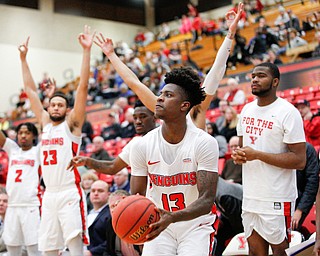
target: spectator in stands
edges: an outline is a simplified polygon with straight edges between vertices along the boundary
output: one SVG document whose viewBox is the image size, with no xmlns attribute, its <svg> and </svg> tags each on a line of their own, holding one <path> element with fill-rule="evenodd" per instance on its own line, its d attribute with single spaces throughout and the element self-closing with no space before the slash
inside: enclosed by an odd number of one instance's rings
<svg viewBox="0 0 320 256">
<path fill-rule="evenodd" d="M 239 84 L 237 80 L 234 78 L 229 78 L 227 82 L 228 91 L 225 93 L 224 98 L 226 100 L 229 102 L 229 105 L 234 106 L 241 105 L 245 103 L 246 102 L 246 98 L 245 94 L 243 90 L 239 88 Z"/>
<path fill-rule="evenodd" d="M 91 185 L 90 199 L 93 205 L 93 209 L 89 213 L 87 217 L 88 221 L 88 228 L 89 232 L 90 244 L 84 252 L 84 256 L 101 255 L 115 255 L 115 246 L 114 246 L 116 234 L 113 230 L 111 223 L 111 215 L 108 203 L 109 191 L 109 187 L 107 183 L 101 180 L 97 180 Z"/>
<path fill-rule="evenodd" d="M 218 90 L 213 94 L 213 98 L 210 103 L 209 109 L 215 109 L 219 107 L 219 103 L 221 99 L 218 97 Z"/>
<path fill-rule="evenodd" d="M 165 22 L 161 24 L 160 29 L 158 36 L 158 40 L 161 41 L 163 41 L 170 38 L 170 34 L 171 30 L 169 25 L 167 25 L 169 24 Z"/>
<path fill-rule="evenodd" d="M 89 213 L 93 208 L 93 206 L 90 200 L 90 195 L 91 187 L 94 182 L 98 180 L 98 176 L 91 171 L 86 171 L 88 172 L 83 173 L 81 177 L 81 184 L 86 196 L 87 208 L 87 213 Z"/>
<path fill-rule="evenodd" d="M 111 188 L 110 187 L 110 192 L 113 192 L 117 190 L 124 190 L 130 193 L 130 186 L 129 177 L 129 173 L 127 168 L 123 168 L 123 169 L 114 175 L 114 182 Z"/>
<path fill-rule="evenodd" d="M 300 100 L 295 103 L 296 107 L 299 111 L 303 120 L 306 139 L 306 141 L 313 145 L 314 146 L 319 146 L 320 144 L 320 117 L 319 112 L 315 114 L 311 111 L 309 101 L 305 100 Z"/>
<path fill-rule="evenodd" d="M 147 29 L 144 33 L 145 40 L 144 41 L 143 46 L 146 46 L 152 43 L 153 41 L 154 43 L 155 37 L 155 36 L 153 32 L 151 30 Z"/>
<path fill-rule="evenodd" d="M 5 188 L 1 187 L 0 190 L 0 253 L 6 252 L 6 245 L 3 239 L 4 223 L 5 216 L 8 204 L 8 196 L 6 191 Z"/>
<path fill-rule="evenodd" d="M 320 57 L 320 31 L 317 31 L 315 34 L 315 36 L 318 42 L 318 46 L 316 47 L 312 54 L 313 57 Z"/>
<path fill-rule="evenodd" d="M 223 99 L 221 99 L 219 103 L 219 110 L 221 115 L 219 116 L 215 122 L 217 126 L 219 133 L 220 133 L 223 127 L 223 126 L 225 119 L 225 111 L 228 106 L 229 106 L 229 102 L 227 100 Z"/>
<path fill-rule="evenodd" d="M 279 57 L 277 53 L 274 49 L 269 49 L 267 52 L 267 54 L 264 60 L 263 61 L 263 62 L 267 62 L 274 63 L 274 64 L 279 65 L 283 64 L 283 63 Z"/>
<path fill-rule="evenodd" d="M 221 173 L 221 178 L 230 182 L 232 182 L 242 184 L 242 166 L 234 163 L 232 158 L 230 158 L 226 160 L 224 167 Z M 237 136 L 233 136 L 229 141 L 229 148 L 231 152 L 236 149 L 239 145 L 239 137 Z"/>
<path fill-rule="evenodd" d="M 172 66 L 183 63 L 182 62 L 182 58 L 181 51 L 177 42 L 173 42 L 171 46 L 170 51 L 168 56 L 169 60 L 169 65 Z"/>
<path fill-rule="evenodd" d="M 180 24 L 179 30 L 180 34 L 186 34 L 190 32 L 191 32 L 192 28 L 192 23 L 188 15 L 182 15 L 181 22 L 181 26 Z"/>
<path fill-rule="evenodd" d="M 268 44 L 266 35 L 262 32 L 264 31 L 263 29 L 258 27 L 258 28 L 255 29 L 255 35 L 250 41 L 247 47 L 249 55 L 261 55 L 266 53 L 268 48 Z"/>
<path fill-rule="evenodd" d="M 135 133 L 134 123 L 133 112 L 134 114 L 134 110 L 133 108 L 129 108 L 125 113 L 125 119 L 121 124 L 121 137 L 124 138 L 130 138 L 134 137 Z"/>
<path fill-rule="evenodd" d="M 307 159 L 305 168 L 302 170 L 296 170 L 297 180 L 298 197 L 296 200 L 295 206 L 295 210 L 294 214 L 292 218 L 292 229 L 298 231 L 303 234 L 306 239 L 308 239 L 308 232 L 302 228 L 303 223 L 306 217 L 309 213 L 315 201 L 319 185 L 319 165 L 317 152 L 314 148 L 310 143 L 306 143 L 306 159 Z"/>
<path fill-rule="evenodd" d="M 145 38 L 144 34 L 142 30 L 138 31 L 134 39 L 135 44 L 139 46 L 143 46 L 144 44 Z"/>
<path fill-rule="evenodd" d="M 96 136 L 93 140 L 94 150 L 90 157 L 95 159 L 98 160 L 112 160 L 112 159 L 108 153 L 104 148 L 103 146 L 104 142 L 104 138 L 100 136 Z"/>
<path fill-rule="evenodd" d="M 207 123 L 206 128 L 207 133 L 208 133 L 216 139 L 218 143 L 219 151 L 219 158 L 223 158 L 228 149 L 228 145 L 225 137 L 219 134 L 218 129 L 215 123 Z"/>
<path fill-rule="evenodd" d="M 234 236 L 239 233 L 243 232 L 243 228 L 241 215 L 242 211 L 241 206 L 242 205 L 243 191 L 242 185 L 228 182 L 219 177 L 215 201 L 218 208 L 221 214 L 219 218 L 219 222 L 218 231 L 216 235 L 217 243 L 216 251 L 215 252 L 215 256 L 221 256 L 226 247 L 227 242 Z"/>
<path fill-rule="evenodd" d="M 289 28 L 292 28 L 296 30 L 299 34 L 301 36 L 302 36 L 306 33 L 303 31 L 302 30 L 300 25 L 300 21 L 297 16 L 293 13 L 291 9 L 289 9 L 288 8 L 287 13 L 289 17 L 289 20 L 286 25 L 288 29 Z"/>
<path fill-rule="evenodd" d="M 108 125 L 102 129 L 101 136 L 102 136 L 104 140 L 108 140 L 115 139 L 119 137 L 121 137 L 121 127 L 119 123 L 117 122 L 116 118 L 116 114 L 113 112 L 109 112 L 107 115 L 106 124 Z"/>
<path fill-rule="evenodd" d="M 298 34 L 297 30 L 293 29 L 291 29 L 289 35 L 289 42 L 287 46 L 287 50 L 289 48 L 295 48 L 300 46 L 307 45 L 308 43 L 307 41 L 301 38 Z"/>
<path fill-rule="evenodd" d="M 87 120 L 87 116 L 85 113 L 85 119 L 84 123 L 82 127 L 82 139 L 81 150 L 85 150 L 86 146 L 92 142 L 93 134 L 93 129 L 91 123 Z"/>
<path fill-rule="evenodd" d="M 197 6 L 191 2 L 190 1 L 187 5 L 188 11 L 188 15 L 192 16 L 190 17 L 195 17 L 199 15 L 199 13 L 197 9 Z"/>
<path fill-rule="evenodd" d="M 122 123 L 125 119 L 125 114 L 128 109 L 131 108 L 129 104 L 128 103 L 128 99 L 125 97 L 119 97 L 114 103 L 112 107 L 118 106 L 120 108 L 115 108 L 118 109 L 118 114 L 119 116 L 117 121 L 120 123 Z"/>
<path fill-rule="evenodd" d="M 236 65 L 237 63 L 250 64 L 249 59 L 248 61 L 249 55 L 249 54 L 246 47 L 246 38 L 241 35 L 240 36 L 240 31 L 238 28 L 237 31 L 235 35 L 235 44 L 233 48 L 232 55 L 229 57 L 228 62 L 228 67 L 230 62 L 231 64 L 231 69 L 234 70 L 236 69 Z"/>
<path fill-rule="evenodd" d="M 236 111 L 232 106 L 228 106 L 225 111 L 225 119 L 223 127 L 220 132 L 220 134 L 224 136 L 228 143 L 231 138 L 232 137 L 237 135 L 236 128 L 238 120 L 238 116 Z"/>
<path fill-rule="evenodd" d="M 283 6 L 279 6 L 278 10 L 279 12 L 279 14 L 274 23 L 274 24 L 277 28 L 279 40 L 284 41 L 286 38 L 287 28 L 286 23 L 287 25 L 290 20 L 290 18 L 288 14 Z"/>
</svg>

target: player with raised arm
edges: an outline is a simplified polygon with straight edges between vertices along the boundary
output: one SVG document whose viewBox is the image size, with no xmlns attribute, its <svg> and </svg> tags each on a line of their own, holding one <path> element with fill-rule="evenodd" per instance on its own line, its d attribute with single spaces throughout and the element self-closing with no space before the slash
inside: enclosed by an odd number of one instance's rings
<svg viewBox="0 0 320 256">
<path fill-rule="evenodd" d="M 217 90 L 219 83 L 225 74 L 226 64 L 230 51 L 232 45 L 232 41 L 236 32 L 237 26 L 243 11 L 243 4 L 239 2 L 237 15 L 233 10 L 226 13 L 226 18 L 229 28 L 227 35 L 218 51 L 214 64 L 207 75 L 202 85 L 204 88 L 207 95 L 206 99 L 199 106 L 195 107 L 190 111 L 190 115 L 193 121 L 198 128 L 205 129 L 205 115 L 215 92 Z M 149 110 L 154 111 L 156 105 L 157 97 L 148 87 L 141 83 L 137 76 L 121 61 L 114 51 L 112 39 L 106 38 L 100 33 L 100 37 L 97 36 L 95 42 L 102 50 L 111 62 L 114 68 L 124 81 L 136 94 Z"/>
<path fill-rule="evenodd" d="M 200 86 L 200 77 L 190 68 L 179 68 L 167 73 L 165 80 L 166 84 L 157 100 L 155 111 L 155 116 L 163 120 L 163 125 L 151 131 L 133 145 L 130 152 L 130 161 L 132 169 L 131 184 L 132 195 L 138 193 L 146 196 L 155 202 L 161 217 L 159 221 L 149 226 L 154 230 L 146 237 L 149 241 L 144 244 L 143 255 L 187 255 L 191 256 L 206 255 L 211 255 L 214 230 L 213 225 L 216 218 L 214 210 L 214 203 L 218 176 L 217 172 L 219 155 L 217 141 L 207 133 L 188 122 L 186 117 L 191 108 L 205 99 L 205 92 Z"/>
<path fill-rule="evenodd" d="M 141 138 L 140 136 L 136 136 L 123 148 L 121 153 L 114 159 L 110 161 L 104 160 L 97 160 L 89 157 L 79 156 L 74 157 L 69 164 L 68 168 L 81 166 L 85 166 L 90 169 L 93 169 L 101 173 L 112 175 L 116 174 L 124 168 L 130 166 L 130 149 L 132 144 L 137 140 Z M 133 116 L 134 122 L 134 126 L 137 134 L 142 136 L 152 130 L 156 127 L 156 118 L 154 117 L 154 113 L 149 110 L 144 106 L 140 100 L 135 103 Z"/>
<path fill-rule="evenodd" d="M 50 98 L 48 110 L 44 110 L 38 95 L 26 58 L 28 50 L 29 38 L 19 47 L 23 78 L 25 89 L 30 100 L 32 110 L 42 128 L 42 137 L 40 149 L 40 158 L 44 182 L 46 186 L 46 190 L 44 194 L 42 208 L 42 215 L 39 234 L 39 249 L 44 252 L 44 255 L 58 255 L 59 251 L 66 246 L 68 247 L 71 255 L 83 255 L 83 243 L 88 244 L 86 232 L 84 197 L 80 184 L 81 179 L 79 173 L 75 167 L 72 171 L 66 169 L 70 159 L 78 154 L 81 142 L 81 129 L 84 122 L 86 102 L 90 69 L 90 60 L 91 48 L 94 36 L 90 32 L 90 27 L 85 26 L 84 31 L 78 37 L 79 42 L 83 49 L 83 57 L 82 61 L 79 85 L 76 92 L 74 107 L 69 113 L 68 104 L 68 100 L 64 94 L 56 93 Z"/>
</svg>

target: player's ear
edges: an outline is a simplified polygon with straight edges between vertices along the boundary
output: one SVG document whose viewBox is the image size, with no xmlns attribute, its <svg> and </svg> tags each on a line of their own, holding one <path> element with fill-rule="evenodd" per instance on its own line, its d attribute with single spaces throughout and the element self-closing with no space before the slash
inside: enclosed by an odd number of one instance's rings
<svg viewBox="0 0 320 256">
<path fill-rule="evenodd" d="M 273 84 L 272 82 L 273 87 L 277 87 L 279 83 L 279 79 L 277 78 L 273 78 Z"/>
<path fill-rule="evenodd" d="M 183 102 L 182 102 L 181 106 L 181 110 L 184 112 L 189 110 L 190 108 L 190 102 L 186 101 L 185 101 Z"/>
</svg>

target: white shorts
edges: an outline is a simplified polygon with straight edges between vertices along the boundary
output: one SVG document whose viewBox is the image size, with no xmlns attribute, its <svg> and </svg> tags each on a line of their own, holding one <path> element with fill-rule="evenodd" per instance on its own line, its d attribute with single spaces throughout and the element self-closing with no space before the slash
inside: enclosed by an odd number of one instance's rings
<svg viewBox="0 0 320 256">
<path fill-rule="evenodd" d="M 201 216 L 193 220 L 181 222 L 174 223 L 169 225 L 158 237 L 153 240 L 149 242 L 144 243 L 143 251 L 142 256 L 174 256 L 178 255 L 183 256 L 187 255 L 190 256 L 208 256 L 212 250 L 214 235 L 215 231 L 213 225 L 216 219 L 216 215 L 213 214 Z"/>
<path fill-rule="evenodd" d="M 84 244 L 88 244 L 87 228 L 85 219 L 86 217 L 86 207 L 83 198 L 85 198 L 82 190 L 81 191 L 81 195 L 76 187 L 58 192 L 53 192 L 45 191 L 42 202 L 42 214 L 39 235 L 39 251 L 62 250 L 69 242 L 71 240 L 79 235 L 83 237 Z"/>
<path fill-rule="evenodd" d="M 269 243 L 276 245 L 282 243 L 286 238 L 290 243 L 291 223 L 291 216 L 260 214 L 242 211 L 242 215 L 243 223 L 245 233 L 245 237 L 248 239 L 254 230 L 264 239 Z"/>
<path fill-rule="evenodd" d="M 21 207 L 11 207 L 9 206 L 6 211 L 6 215 L 4 223 L 4 229 L 3 238 L 6 245 L 13 246 L 23 246 L 23 245 L 27 246 L 36 245 L 38 242 L 38 235 L 40 220 L 40 215 L 39 206 Z"/>
</svg>

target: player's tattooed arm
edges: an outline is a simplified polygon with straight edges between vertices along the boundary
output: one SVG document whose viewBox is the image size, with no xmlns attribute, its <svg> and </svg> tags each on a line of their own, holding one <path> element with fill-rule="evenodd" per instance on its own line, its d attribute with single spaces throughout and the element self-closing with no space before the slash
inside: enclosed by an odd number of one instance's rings
<svg viewBox="0 0 320 256">
<path fill-rule="evenodd" d="M 197 186 L 199 193 L 199 198 L 187 207 L 182 210 L 171 212 L 158 208 L 157 209 L 161 217 L 158 222 L 150 225 L 150 227 L 154 230 L 147 235 L 147 239 L 151 240 L 158 236 L 166 227 L 172 223 L 191 220 L 203 215 L 210 213 L 211 210 L 214 203 L 217 185 L 218 175 L 216 172 L 202 171 L 198 171 L 197 176 Z"/>
<path fill-rule="evenodd" d="M 112 175 L 116 174 L 118 172 L 124 168 L 128 166 L 119 156 L 115 159 L 110 161 L 104 160 L 96 160 L 92 158 L 80 156 L 77 156 L 72 159 L 69 164 L 67 168 L 68 169 L 75 167 L 82 166 L 86 166 L 87 168 L 96 170 L 97 172 Z"/>
<path fill-rule="evenodd" d="M 199 192 L 199 196 L 197 200 L 196 200 L 186 208 L 181 211 L 174 212 L 174 222 L 190 220 L 206 214 L 210 213 L 215 200 L 216 190 L 217 189 L 218 173 L 214 172 L 200 170 L 197 173 L 197 187 Z"/>
</svg>

